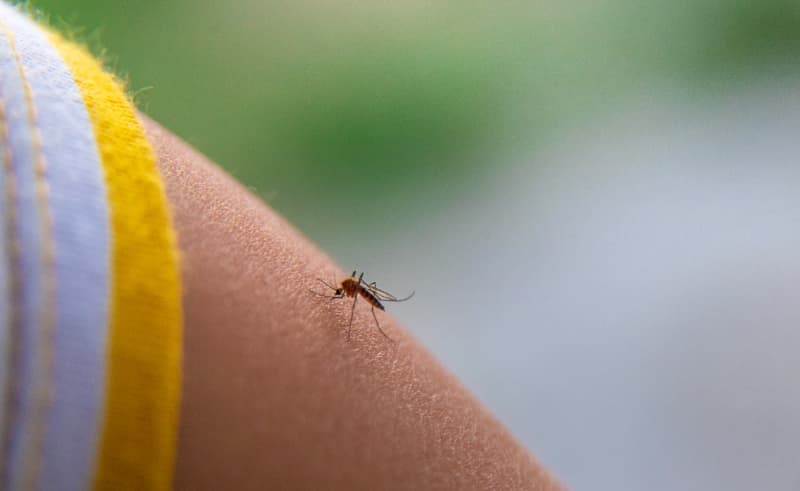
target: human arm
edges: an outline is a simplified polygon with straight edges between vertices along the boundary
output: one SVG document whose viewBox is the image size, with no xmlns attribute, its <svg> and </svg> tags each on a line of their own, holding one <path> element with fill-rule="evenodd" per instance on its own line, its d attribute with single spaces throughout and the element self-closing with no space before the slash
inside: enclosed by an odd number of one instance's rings
<svg viewBox="0 0 800 491">
<path fill-rule="evenodd" d="M 380 317 L 397 343 L 388 342 L 375 328 L 367 305 L 356 309 L 352 340 L 345 340 L 349 309 L 308 293 L 316 278 L 344 272 L 287 222 L 213 164 L 147 117 L 142 117 L 165 183 L 181 253 L 184 317 L 184 370 L 175 484 L 178 489 L 526 489 L 549 490 L 562 488 L 489 412 L 406 331 L 387 316 Z"/>
</svg>

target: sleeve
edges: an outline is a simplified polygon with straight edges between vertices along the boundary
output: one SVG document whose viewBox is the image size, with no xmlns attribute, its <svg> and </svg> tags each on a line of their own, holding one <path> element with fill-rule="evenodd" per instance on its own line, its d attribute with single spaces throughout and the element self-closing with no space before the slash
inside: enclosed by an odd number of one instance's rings
<svg viewBox="0 0 800 491">
<path fill-rule="evenodd" d="M 152 151 L 123 85 L 79 45 L 66 41 L 19 10 L 0 1 L 0 488 L 10 490 L 171 489 L 180 399 L 182 320 L 178 255 L 165 194 Z"/>
</svg>

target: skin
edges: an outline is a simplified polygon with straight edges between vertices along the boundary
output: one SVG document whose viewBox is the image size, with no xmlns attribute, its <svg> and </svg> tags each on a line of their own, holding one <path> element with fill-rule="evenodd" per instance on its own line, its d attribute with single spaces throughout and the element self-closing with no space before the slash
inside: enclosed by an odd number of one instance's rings
<svg viewBox="0 0 800 491">
<path fill-rule="evenodd" d="M 172 211 L 181 254 L 184 315 L 184 379 L 175 480 L 176 489 L 195 490 L 246 489 L 564 489 L 510 433 L 402 327 L 384 312 L 377 312 L 382 325 L 396 342 L 389 342 L 376 328 L 366 301 L 356 306 L 351 341 L 346 341 L 350 303 L 313 296 L 308 290 L 320 286 L 314 279 L 349 276 L 281 217 L 208 160 L 145 116 L 141 117 L 158 157 Z"/>
</svg>

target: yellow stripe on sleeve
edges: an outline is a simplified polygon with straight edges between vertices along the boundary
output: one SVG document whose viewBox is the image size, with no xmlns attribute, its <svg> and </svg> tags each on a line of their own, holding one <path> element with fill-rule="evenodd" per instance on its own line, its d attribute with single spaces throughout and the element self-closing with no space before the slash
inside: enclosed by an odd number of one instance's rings
<svg viewBox="0 0 800 491">
<path fill-rule="evenodd" d="M 94 488 L 98 490 L 171 490 L 175 455 L 180 398 L 181 368 L 182 319 L 177 250 L 163 186 L 155 164 L 154 155 L 121 84 L 81 47 L 65 41 L 55 34 L 51 34 L 51 40 L 73 74 L 89 113 L 105 174 L 111 219 L 111 301 L 110 334 L 104 416 L 95 471 Z"/>
</svg>

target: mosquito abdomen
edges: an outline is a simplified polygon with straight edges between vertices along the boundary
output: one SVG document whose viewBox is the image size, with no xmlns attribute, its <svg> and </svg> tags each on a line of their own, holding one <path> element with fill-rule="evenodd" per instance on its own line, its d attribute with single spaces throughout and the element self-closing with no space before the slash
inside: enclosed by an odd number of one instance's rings
<svg viewBox="0 0 800 491">
<path fill-rule="evenodd" d="M 370 291 L 365 288 L 361 287 L 359 290 L 359 292 L 363 298 L 375 308 L 384 311 L 385 309 L 384 307 L 377 297 L 374 296 Z"/>
</svg>

